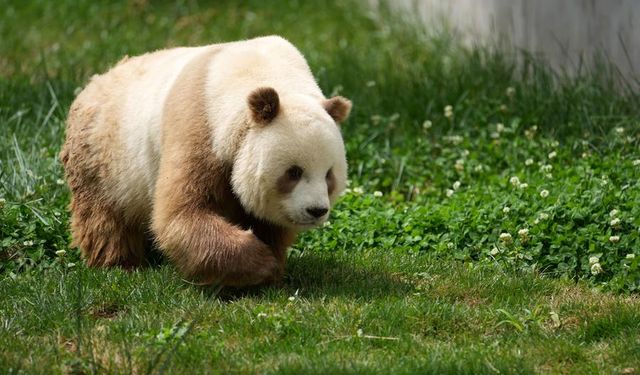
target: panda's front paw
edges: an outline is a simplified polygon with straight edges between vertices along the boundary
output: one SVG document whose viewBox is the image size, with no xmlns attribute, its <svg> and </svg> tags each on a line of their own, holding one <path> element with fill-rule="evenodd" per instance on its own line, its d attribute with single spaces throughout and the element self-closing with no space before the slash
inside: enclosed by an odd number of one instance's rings
<svg viewBox="0 0 640 375">
<path fill-rule="evenodd" d="M 233 271 L 228 273 L 224 280 L 224 284 L 238 287 L 265 284 L 270 284 L 278 282 L 282 277 L 283 272 L 282 265 L 274 255 L 272 249 L 258 238 L 250 231 L 245 231 L 240 239 L 238 251 L 238 258 Z"/>
</svg>

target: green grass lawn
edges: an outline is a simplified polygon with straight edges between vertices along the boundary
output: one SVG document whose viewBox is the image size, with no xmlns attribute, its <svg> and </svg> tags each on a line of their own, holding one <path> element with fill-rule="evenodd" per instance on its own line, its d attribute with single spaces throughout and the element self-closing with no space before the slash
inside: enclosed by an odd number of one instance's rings
<svg viewBox="0 0 640 375">
<path fill-rule="evenodd" d="M 465 49 L 452 35 L 424 35 L 415 26 L 383 10 L 377 13 L 349 1 L 324 4 L 306 1 L 268 2 L 149 2 L 39 1 L 6 3 L 0 25 L 0 373 L 163 373 L 639 373 L 640 363 L 640 97 L 607 66 L 569 78 L 552 73 L 541 63 L 527 56 L 517 68 L 512 56 L 483 49 Z M 350 187 L 333 212 L 328 224 L 301 237 L 291 251 L 283 285 L 243 292 L 197 287 L 182 280 L 169 263 L 132 272 L 87 269 L 69 243 L 67 207 L 69 196 L 57 156 L 64 137 L 64 120 L 74 94 L 92 74 L 104 71 L 122 57 L 169 46 L 207 44 L 280 33 L 303 51 L 326 95 L 344 94 L 355 102 L 352 117 L 343 127 L 350 167 Z"/>
</svg>

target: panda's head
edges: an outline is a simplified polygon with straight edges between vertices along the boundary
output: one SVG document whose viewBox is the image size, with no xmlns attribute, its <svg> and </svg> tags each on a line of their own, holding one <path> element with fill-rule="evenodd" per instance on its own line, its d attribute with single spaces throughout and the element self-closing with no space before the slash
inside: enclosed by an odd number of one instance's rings
<svg viewBox="0 0 640 375">
<path fill-rule="evenodd" d="M 327 219 L 331 207 L 345 187 L 347 166 L 343 141 L 338 124 L 348 117 L 352 103 L 341 96 L 328 99 L 318 99 L 302 95 L 280 95 L 272 88 L 259 88 L 248 95 L 247 108 L 249 127 L 235 157 L 232 176 L 232 188 L 244 208 L 256 217 L 285 227 L 301 230 L 319 225 Z"/>
</svg>

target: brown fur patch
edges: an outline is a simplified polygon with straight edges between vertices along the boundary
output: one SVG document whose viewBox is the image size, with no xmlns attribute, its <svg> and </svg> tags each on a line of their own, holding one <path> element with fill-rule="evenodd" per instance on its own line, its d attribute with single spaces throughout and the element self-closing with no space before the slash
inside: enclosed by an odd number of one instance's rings
<svg viewBox="0 0 640 375">
<path fill-rule="evenodd" d="M 278 179 L 276 183 L 277 189 L 280 194 L 287 194 L 291 193 L 297 184 L 298 184 L 299 180 L 293 179 L 291 179 L 287 172 L 280 177 Z"/>
<path fill-rule="evenodd" d="M 197 58 L 186 67 L 167 98 L 163 120 L 162 155 L 157 183 L 152 224 L 152 228 L 160 248 L 178 267 L 187 277 L 203 283 L 221 282 L 226 285 L 241 286 L 258 284 L 278 280 L 283 271 L 286 249 L 295 240 L 295 234 L 284 229 L 258 220 L 246 213 L 232 191 L 230 184 L 231 166 L 217 159 L 211 147 L 211 131 L 207 122 L 205 107 L 204 83 L 207 63 L 216 56 L 214 50 Z"/>
<path fill-rule="evenodd" d="M 279 109 L 279 97 L 274 88 L 267 87 L 257 89 L 250 94 L 247 100 L 253 120 L 259 124 L 265 125 L 269 123 L 278 115 Z"/>
<path fill-rule="evenodd" d="M 326 180 L 327 185 L 328 195 L 332 195 L 333 191 L 334 192 L 336 185 L 336 181 L 335 176 L 332 169 L 327 173 Z"/>
<path fill-rule="evenodd" d="M 347 119 L 350 113 L 352 106 L 351 101 L 341 96 L 337 96 L 326 100 L 323 102 L 323 106 L 329 115 L 333 118 L 336 123 L 341 123 Z"/>
</svg>

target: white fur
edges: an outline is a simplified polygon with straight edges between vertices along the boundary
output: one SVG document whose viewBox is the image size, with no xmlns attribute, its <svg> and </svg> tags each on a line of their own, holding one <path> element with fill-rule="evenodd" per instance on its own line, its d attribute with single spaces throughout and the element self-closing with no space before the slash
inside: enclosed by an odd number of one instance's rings
<svg viewBox="0 0 640 375">
<path fill-rule="evenodd" d="M 303 228 L 319 224 L 326 219 L 327 214 L 318 221 L 306 212 L 306 208 L 317 207 L 329 208 L 344 188 L 347 168 L 342 137 L 338 128 L 331 118 L 315 100 L 303 95 L 295 95 L 281 97 L 282 112 L 272 123 L 262 127 L 252 127 L 236 156 L 231 185 L 245 207 L 257 216 L 283 225 Z M 283 197 L 276 191 L 276 181 L 294 164 L 304 169 L 303 177 L 291 193 Z M 336 187 L 332 195 L 328 195 L 325 177 L 330 168 L 336 179 Z"/>
</svg>

